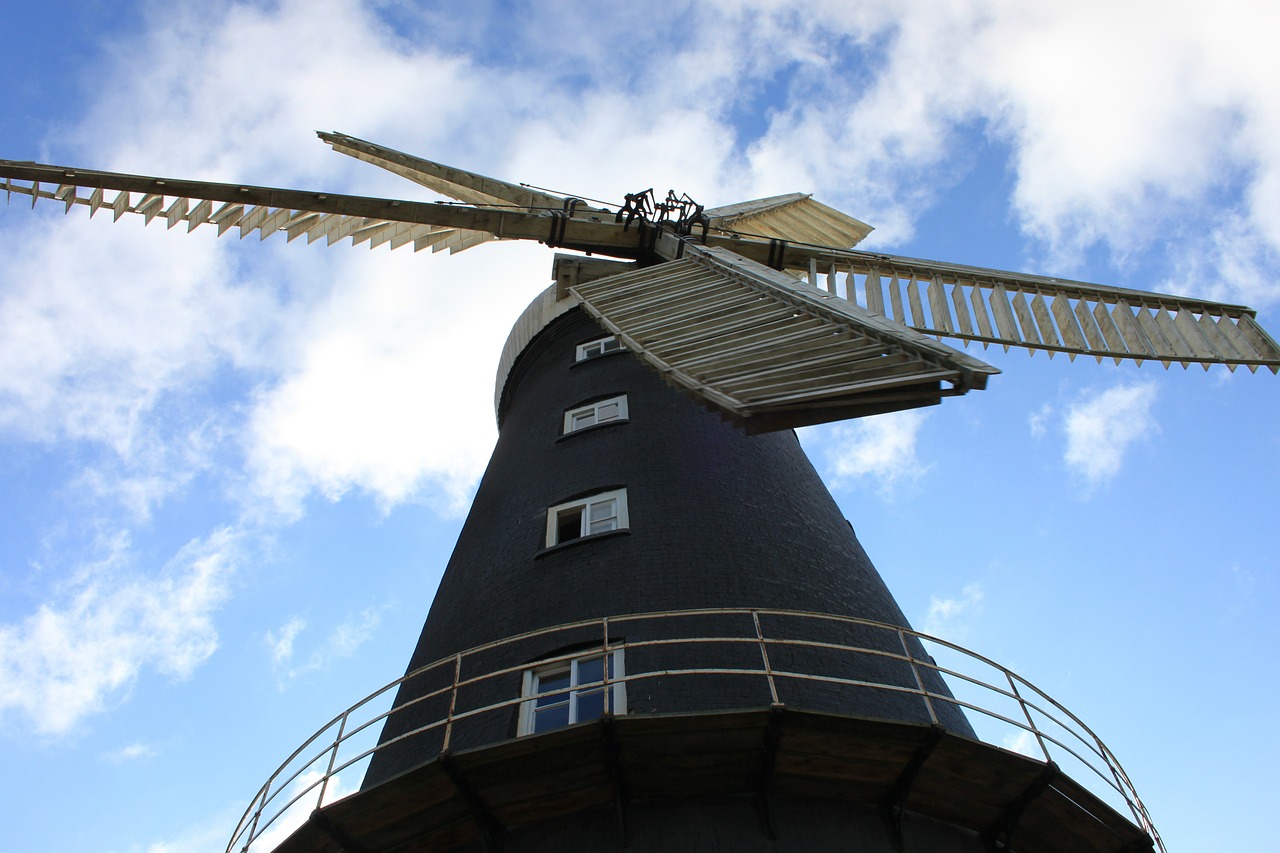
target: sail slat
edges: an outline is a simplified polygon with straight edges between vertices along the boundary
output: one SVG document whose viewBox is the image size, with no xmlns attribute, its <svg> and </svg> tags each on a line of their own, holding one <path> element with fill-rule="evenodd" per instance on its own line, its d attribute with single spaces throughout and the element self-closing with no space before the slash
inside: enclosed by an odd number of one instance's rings
<svg viewBox="0 0 1280 853">
<path fill-rule="evenodd" d="M 932 404 L 947 396 L 982 387 L 994 368 L 829 292 L 722 249 L 687 246 L 685 258 L 569 285 L 568 292 L 643 361 L 692 395 L 743 422 L 749 431 L 764 431 Z M 921 303 L 920 283 L 910 282 L 907 299 Z M 902 302 L 901 292 L 891 285 L 891 296 Z M 846 294 L 856 294 L 856 284 L 846 283 Z"/>
</svg>

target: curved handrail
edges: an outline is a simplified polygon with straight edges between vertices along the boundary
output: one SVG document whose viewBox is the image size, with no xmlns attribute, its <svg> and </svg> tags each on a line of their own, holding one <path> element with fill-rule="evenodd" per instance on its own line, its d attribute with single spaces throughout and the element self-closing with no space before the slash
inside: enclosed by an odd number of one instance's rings
<svg viewBox="0 0 1280 853">
<path fill-rule="evenodd" d="M 759 644 L 763 668 L 712 667 L 648 670 L 577 686 L 584 689 L 634 683 L 661 677 L 723 675 L 763 677 L 776 700 L 776 679 L 794 679 L 854 686 L 921 698 L 932 720 L 937 723 L 936 703 L 942 702 L 1032 735 L 1046 762 L 1055 760 L 1054 749 L 1072 757 L 1095 776 L 1094 792 L 1120 798 L 1159 852 L 1166 849 L 1131 781 L 1109 748 L 1083 721 L 1035 685 L 992 660 L 949 641 L 903 627 L 860 618 L 802 611 L 756 608 L 706 608 L 605 617 L 557 625 L 486 643 L 425 665 L 372 692 L 335 717 L 297 748 L 259 789 L 238 822 L 227 847 L 227 853 L 247 853 L 275 827 L 274 836 L 288 831 L 283 820 L 293 807 L 315 794 L 315 809 L 325 805 L 332 780 L 383 749 L 423 733 L 443 728 L 446 748 L 455 723 L 530 701 L 525 695 L 458 712 L 454 702 L 459 690 L 527 670 L 527 663 L 460 679 L 462 664 L 467 658 L 526 640 L 598 626 L 604 652 L 676 644 Z M 916 687 L 777 669 L 770 666 L 769 649 L 786 646 L 876 656 L 910 665 Z M 620 624 L 716 615 L 751 616 L 756 636 L 669 637 L 627 641 L 607 640 Z M 762 615 L 860 626 L 895 635 L 902 652 L 833 642 L 767 636 L 759 623 Z M 450 697 L 448 714 L 362 750 L 355 739 L 394 714 L 446 693 Z M 922 669 L 1017 706 L 1023 715 L 1021 721 L 983 702 L 926 689 Z M 377 702 L 408 681 L 451 668 L 449 684 L 388 710 L 379 712 Z M 908 638 L 945 648 L 966 664 L 979 664 L 1001 675 L 1007 686 L 997 686 L 972 673 L 912 654 Z M 581 649 L 539 661 L 539 666 L 567 661 L 584 653 Z M 354 757 L 342 754 L 344 745 L 356 750 Z M 1049 721 L 1060 731 L 1044 730 Z"/>
</svg>

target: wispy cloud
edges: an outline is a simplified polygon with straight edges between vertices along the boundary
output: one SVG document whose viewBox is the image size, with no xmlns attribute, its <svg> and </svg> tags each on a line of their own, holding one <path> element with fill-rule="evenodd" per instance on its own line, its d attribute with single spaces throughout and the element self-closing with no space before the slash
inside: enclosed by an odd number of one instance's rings
<svg viewBox="0 0 1280 853">
<path fill-rule="evenodd" d="M 952 640 L 962 637 L 965 633 L 965 622 L 980 614 L 985 595 L 982 585 L 977 581 L 966 585 L 958 597 L 943 598 L 931 597 L 929 609 L 924 621 L 924 633 Z"/>
<path fill-rule="evenodd" d="M 103 756 L 108 762 L 118 764 L 154 757 L 159 754 L 157 749 L 152 745 L 139 741 L 108 753 Z"/>
<path fill-rule="evenodd" d="M 1136 442 L 1158 428 L 1151 412 L 1157 391 L 1153 384 L 1117 386 L 1085 397 L 1070 406 L 1065 416 L 1067 444 L 1064 460 L 1070 470 L 1084 479 L 1090 488 L 1097 487 L 1119 474 L 1126 452 Z"/>
<path fill-rule="evenodd" d="M 155 578 L 142 575 L 131 567 L 127 539 L 118 539 L 101 562 L 84 567 L 56 601 L 42 605 L 36 613 L 17 623 L 0 625 L 0 711 L 23 714 L 37 732 L 50 735 L 66 734 L 88 715 L 103 710 L 124 696 L 145 668 L 179 679 L 188 677 L 218 646 L 212 615 L 228 594 L 227 584 L 237 560 L 236 534 L 222 529 L 205 540 L 188 543 Z"/>
<path fill-rule="evenodd" d="M 273 667 L 286 667 L 292 662 L 294 642 L 297 636 L 306 626 L 306 621 L 296 616 L 290 619 L 278 632 L 268 631 L 265 637 L 266 643 L 270 651 L 270 655 Z"/>
<path fill-rule="evenodd" d="M 1028 423 L 1030 434 L 1034 437 L 1040 437 L 1046 434 L 1051 420 L 1054 413 L 1054 407 L 1049 403 L 1045 403 L 1028 417 Z"/>
<path fill-rule="evenodd" d="M 311 672 L 323 671 L 334 661 L 352 656 L 375 632 L 380 622 L 380 616 L 376 611 L 368 609 L 352 615 L 335 625 L 320 643 L 314 647 L 303 662 L 295 662 L 295 643 L 308 624 L 300 617 L 292 617 L 277 631 L 268 631 L 264 638 L 280 689 L 284 689 L 289 682 Z"/>
<path fill-rule="evenodd" d="M 882 493 L 889 494 L 899 484 L 917 479 L 928 470 L 916 456 L 916 440 L 927 415 L 918 411 L 905 411 L 861 419 L 834 427 L 827 458 L 833 483 L 836 487 L 843 487 L 855 480 L 871 478 Z"/>
<path fill-rule="evenodd" d="M 1025 730 L 1018 730 L 1005 734 L 1002 738 L 1002 746 L 1008 750 L 1039 759 L 1044 757 L 1034 734 Z"/>
</svg>

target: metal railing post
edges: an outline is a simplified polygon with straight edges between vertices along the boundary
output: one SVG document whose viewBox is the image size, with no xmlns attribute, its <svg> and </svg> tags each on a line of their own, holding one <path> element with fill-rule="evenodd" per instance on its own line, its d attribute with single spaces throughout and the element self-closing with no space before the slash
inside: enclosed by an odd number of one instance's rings
<svg viewBox="0 0 1280 853">
<path fill-rule="evenodd" d="M 254 810 L 250 825 L 247 831 L 245 843 L 242 849 L 242 853 L 246 853 L 254 840 L 257 826 L 263 810 L 266 804 L 271 785 L 275 778 L 274 773 L 264 785 L 260 791 L 259 796 L 261 802 L 257 809 Z"/>
<path fill-rule="evenodd" d="M 918 669 L 916 660 L 909 649 L 904 629 L 899 626 L 896 630 L 905 655 L 909 663 L 918 689 L 924 701 L 932 723 L 936 725 L 939 722 L 930 696 L 924 686 Z"/>
<path fill-rule="evenodd" d="M 603 706 L 606 713 L 613 714 L 612 690 L 610 686 L 610 673 L 612 665 L 612 659 L 609 644 L 609 620 L 607 616 L 602 618 L 602 674 Z"/>
<path fill-rule="evenodd" d="M 462 653 L 458 653 L 455 657 L 455 662 L 453 679 L 442 747 L 442 752 L 447 751 L 450 745 L 453 719 L 456 707 L 456 702 L 460 673 Z"/>
<path fill-rule="evenodd" d="M 767 650 L 767 646 L 762 631 L 758 611 L 753 609 L 751 612 L 767 680 L 771 695 L 771 704 L 776 705 L 780 704 L 772 669 Z"/>
<path fill-rule="evenodd" d="M 317 809 L 322 808 L 324 804 L 324 798 L 329 780 L 332 776 L 334 766 L 341 742 L 342 742 L 349 713 L 349 710 L 341 716 L 337 733 L 331 749 L 327 768 L 322 781 L 317 802 Z"/>
<path fill-rule="evenodd" d="M 1034 735 L 1047 762 L 1053 761 L 1043 737 L 1034 722 L 1025 701 L 1018 689 L 1012 673 L 1008 669 L 1003 670 L 1012 692 L 1019 704 L 1021 710 L 1028 723 L 1029 731 Z"/>
</svg>

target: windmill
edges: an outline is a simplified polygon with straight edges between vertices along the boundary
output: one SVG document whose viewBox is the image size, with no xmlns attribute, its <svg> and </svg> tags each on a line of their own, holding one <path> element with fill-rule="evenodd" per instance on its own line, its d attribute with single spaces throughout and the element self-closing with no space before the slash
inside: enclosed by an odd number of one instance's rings
<svg viewBox="0 0 1280 853">
<path fill-rule="evenodd" d="M 964 715 L 979 710 L 952 696 L 933 659 L 908 626 L 786 431 L 793 427 L 925 406 L 984 387 L 995 368 L 940 342 L 942 338 L 1103 359 L 1280 369 L 1280 351 L 1247 308 L 1064 280 L 856 251 L 868 226 L 799 193 L 707 210 L 686 197 L 637 193 L 611 208 L 457 170 L 347 136 L 321 133 L 328 145 L 465 203 L 460 206 L 127 175 L 0 160 L 8 192 L 107 214 L 234 233 L 458 251 L 494 239 L 534 240 L 590 256 L 557 256 L 554 284 L 521 316 L 503 353 L 495 401 L 503 434 L 390 717 L 374 716 L 383 730 L 361 794 L 319 810 L 282 849 L 550 849 L 598 844 L 663 849 L 712 822 L 730 850 L 748 836 L 794 850 L 799 826 L 831 844 L 854 833 L 871 849 L 1140 849 L 1159 840 L 1109 751 L 1099 752 L 1138 824 L 1126 827 L 1050 763 L 1019 761 L 975 742 Z M 670 530 L 643 558 L 685 586 L 636 602 L 595 587 L 584 601 L 548 602 L 550 590 L 620 566 L 634 575 L 640 541 L 665 524 Z M 630 438 L 645 430 L 645 452 L 686 442 L 722 459 L 707 468 L 639 472 Z M 248 849 L 278 806 L 288 773 L 267 784 L 232 841 Z M 741 567 L 774 535 L 769 559 L 799 595 Z M 752 511 L 708 526 L 726 539 L 684 525 L 691 516 L 746 506 Z M 752 506 L 752 494 L 783 481 L 782 508 Z M 872 753 L 882 757 L 876 780 L 857 776 Z M 687 580 L 689 553 L 715 547 L 696 564 L 700 579 Z M 757 656 L 755 664 L 707 651 L 733 649 Z M 1029 732 L 1047 739 L 1019 695 Z M 558 438 L 533 437 L 553 414 Z M 681 799 L 702 796 L 697 814 L 680 811 Z M 333 751 L 319 788 L 340 768 Z M 818 740 L 844 759 L 813 753 Z M 599 473 L 601 459 L 628 473 Z M 511 501 L 523 504 L 516 517 L 501 514 Z M 350 737 L 345 713 L 335 743 Z M 696 790 L 680 781 L 701 770 Z M 513 773 L 529 783 L 509 791 Z"/>
</svg>

